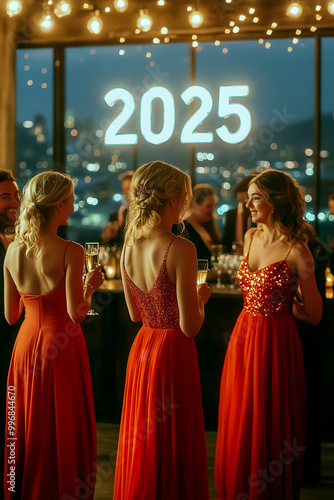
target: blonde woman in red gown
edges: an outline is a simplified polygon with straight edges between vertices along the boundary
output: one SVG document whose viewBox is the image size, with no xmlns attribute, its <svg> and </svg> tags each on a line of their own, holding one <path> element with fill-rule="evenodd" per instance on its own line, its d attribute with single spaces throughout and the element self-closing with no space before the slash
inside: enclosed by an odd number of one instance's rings
<svg viewBox="0 0 334 500">
<path fill-rule="evenodd" d="M 103 278 L 100 268 L 88 273 L 84 287 L 82 281 L 82 273 L 84 262 L 84 249 L 79 245 L 57 237 L 58 226 L 66 224 L 69 216 L 73 211 L 74 187 L 70 178 L 57 172 L 45 172 L 31 179 L 24 190 L 16 238 L 7 251 L 4 267 L 5 289 L 5 313 L 7 321 L 12 324 L 18 320 L 23 306 L 25 310 L 25 318 L 17 337 L 8 374 L 5 467 L 5 500 L 54 500 L 93 499 L 96 470 L 96 433 L 91 378 L 87 349 L 79 322 L 84 319 L 89 308 L 93 292 L 101 283 Z"/>
<path fill-rule="evenodd" d="M 194 340 L 204 320 L 204 303 L 209 299 L 210 291 L 207 284 L 196 287 L 197 264 L 196 249 L 192 243 L 171 233 L 171 226 L 179 222 L 191 197 L 190 177 L 177 168 L 159 161 L 155 161 L 138 168 L 133 177 L 130 190 L 131 201 L 128 216 L 128 223 L 122 259 L 122 274 L 126 300 L 131 319 L 143 323 L 129 353 L 115 476 L 114 500 L 209 500 L 206 446 L 201 402 L 200 383 L 196 348 Z"/>
<path fill-rule="evenodd" d="M 297 500 L 299 496 L 306 414 L 305 401 L 305 380 L 301 346 L 295 322 L 291 314 L 305 322 L 316 324 L 320 321 L 322 313 L 322 301 L 316 287 L 312 256 L 303 240 L 303 198 L 299 188 L 290 175 L 274 170 L 267 170 L 255 177 L 249 185 L 247 206 L 250 210 L 253 222 L 261 225 L 261 229 L 250 229 L 245 238 L 245 258 L 238 271 L 237 278 L 244 295 L 244 306 L 230 338 L 224 364 L 221 382 L 217 442 L 215 464 L 215 480 L 220 500 Z M 296 288 L 300 300 L 294 298 Z"/>
</svg>

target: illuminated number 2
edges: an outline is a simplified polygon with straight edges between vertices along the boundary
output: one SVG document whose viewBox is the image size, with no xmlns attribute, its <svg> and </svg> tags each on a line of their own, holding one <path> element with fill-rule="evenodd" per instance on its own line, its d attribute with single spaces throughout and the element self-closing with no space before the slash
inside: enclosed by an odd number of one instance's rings
<svg viewBox="0 0 334 500">
<path fill-rule="evenodd" d="M 105 133 L 105 144 L 110 145 L 123 145 L 138 144 L 138 134 L 118 134 L 121 127 L 125 125 L 134 112 L 135 106 L 135 102 L 131 93 L 125 89 L 119 88 L 114 88 L 107 93 L 104 97 L 104 99 L 108 106 L 112 107 L 116 101 L 120 100 L 123 101 L 124 105 L 123 109 L 108 127 Z"/>
<path fill-rule="evenodd" d="M 200 86 L 191 86 L 184 91 L 181 95 L 182 100 L 188 105 L 192 102 L 194 98 L 199 98 L 201 101 L 201 105 L 197 111 L 191 116 L 185 124 L 181 133 L 181 143 L 209 143 L 213 142 L 213 134 L 210 132 L 194 132 L 195 128 L 200 125 L 212 110 L 213 102 L 211 95 L 208 90 Z"/>
</svg>

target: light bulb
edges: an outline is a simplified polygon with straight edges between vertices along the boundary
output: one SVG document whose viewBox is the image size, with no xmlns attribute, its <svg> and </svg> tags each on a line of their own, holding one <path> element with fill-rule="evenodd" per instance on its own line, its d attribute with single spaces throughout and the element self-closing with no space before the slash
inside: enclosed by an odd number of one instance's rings
<svg viewBox="0 0 334 500">
<path fill-rule="evenodd" d="M 102 30 L 103 27 L 103 23 L 99 15 L 99 11 L 97 10 L 96 10 L 94 15 L 88 20 L 87 24 L 87 28 L 90 33 L 95 34 L 100 34 Z"/>
<path fill-rule="evenodd" d="M 59 18 L 61 18 L 70 14 L 72 10 L 72 8 L 71 3 L 64 0 L 61 0 L 56 6 L 54 10 L 55 15 Z"/>
<path fill-rule="evenodd" d="M 189 22 L 192 27 L 193 28 L 197 28 L 201 26 L 204 20 L 204 18 L 201 12 L 195 10 L 191 12 L 188 18 L 189 20 Z"/>
<path fill-rule="evenodd" d="M 334 0 L 331 0 L 328 4 L 327 8 L 329 13 L 332 15 L 334 15 Z"/>
<path fill-rule="evenodd" d="M 43 13 L 41 17 L 39 22 L 40 28 L 42 31 L 47 32 L 51 30 L 53 28 L 54 24 L 50 14 L 48 13 Z"/>
<path fill-rule="evenodd" d="M 9 0 L 6 5 L 6 10 L 9 17 L 12 17 L 21 13 L 22 9 L 22 4 L 21 0 Z"/>
<path fill-rule="evenodd" d="M 286 14 L 290 17 L 296 18 L 300 16 L 302 13 L 302 8 L 300 4 L 298 3 L 291 3 L 288 8 L 286 12 Z"/>
<path fill-rule="evenodd" d="M 147 13 L 147 11 L 141 9 L 140 12 L 140 14 L 137 20 L 137 26 L 141 31 L 146 32 L 150 30 L 152 26 L 153 23 L 151 18 Z"/>
<path fill-rule="evenodd" d="M 126 11 L 128 7 L 128 0 L 114 0 L 114 7 L 118 12 L 122 12 L 121 13 Z"/>
</svg>

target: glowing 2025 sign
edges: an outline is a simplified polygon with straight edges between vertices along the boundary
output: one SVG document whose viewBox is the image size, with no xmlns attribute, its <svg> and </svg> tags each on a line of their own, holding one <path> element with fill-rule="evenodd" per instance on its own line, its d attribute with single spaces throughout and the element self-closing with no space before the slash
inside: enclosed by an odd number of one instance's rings
<svg viewBox="0 0 334 500">
<path fill-rule="evenodd" d="M 175 105 L 173 96 L 167 88 L 157 86 L 149 89 L 142 96 L 140 104 L 140 130 L 143 137 L 148 143 L 158 145 L 166 142 L 173 136 L 175 125 Z M 232 115 L 236 115 L 240 122 L 239 129 L 232 133 L 225 124 L 215 130 L 219 138 L 226 143 L 235 144 L 242 142 L 250 134 L 252 122 L 249 110 L 242 104 L 230 102 L 231 98 L 248 96 L 250 88 L 244 84 L 239 86 L 219 86 L 218 116 L 225 119 Z M 180 136 L 181 143 L 212 143 L 214 139 L 213 132 L 195 132 L 196 127 L 200 125 L 211 112 L 213 105 L 213 100 L 209 91 L 201 86 L 191 86 L 181 94 L 181 98 L 187 106 L 195 99 L 199 99 L 201 103 L 199 109 L 184 123 Z M 114 88 L 105 95 L 104 99 L 108 106 L 112 107 L 117 100 L 123 101 L 124 105 L 121 111 L 108 127 L 105 134 L 105 145 L 133 145 L 138 143 L 138 135 L 134 133 L 120 134 L 119 130 L 125 125 L 132 115 L 135 109 L 135 100 L 131 93 L 123 88 Z M 160 132 L 156 133 L 152 131 L 152 102 L 156 99 L 160 99 L 163 106 L 163 123 Z"/>
</svg>

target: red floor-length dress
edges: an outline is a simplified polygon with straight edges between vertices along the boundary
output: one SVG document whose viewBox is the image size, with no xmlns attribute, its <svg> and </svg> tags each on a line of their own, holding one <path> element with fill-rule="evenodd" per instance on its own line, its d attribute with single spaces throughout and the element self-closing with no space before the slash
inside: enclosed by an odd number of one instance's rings
<svg viewBox="0 0 334 500">
<path fill-rule="evenodd" d="M 276 263 L 254 272 L 249 271 L 248 255 L 239 268 L 237 278 L 244 294 L 244 306 L 230 338 L 223 369 L 220 392 L 218 428 L 215 464 L 215 480 L 220 500 L 297 500 L 299 496 L 301 469 L 304 441 L 306 406 L 304 369 L 301 346 L 296 326 L 290 311 L 297 279 L 289 270 L 285 260 Z"/>
<path fill-rule="evenodd" d="M 80 325 L 73 322 L 67 313 L 64 277 L 57 287 L 48 293 L 41 295 L 21 294 L 25 309 L 25 319 L 18 334 L 14 348 L 8 376 L 8 392 L 6 434 L 7 444 L 5 454 L 5 500 L 70 500 L 93 499 L 96 470 L 96 431 L 91 376 L 86 345 Z M 8 400 L 13 398 L 13 393 L 15 398 L 14 410 Z"/>
<path fill-rule="evenodd" d="M 128 276 L 123 263 L 123 271 L 132 294 L 141 313 L 143 325 L 137 335 L 130 352 L 128 362 L 115 476 L 114 500 L 205 500 L 209 498 L 208 487 L 207 456 L 201 400 L 201 392 L 196 348 L 194 340 L 187 337 L 180 329 L 175 285 L 171 282 L 166 269 L 166 260 L 173 238 L 167 248 L 164 259 L 155 283 L 150 291 L 146 293 L 137 287 Z"/>
</svg>

